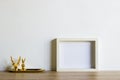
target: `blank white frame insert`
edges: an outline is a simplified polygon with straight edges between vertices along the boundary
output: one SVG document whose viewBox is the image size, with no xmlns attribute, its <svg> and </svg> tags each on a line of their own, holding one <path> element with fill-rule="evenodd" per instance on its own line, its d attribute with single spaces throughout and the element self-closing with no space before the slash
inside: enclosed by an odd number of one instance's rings
<svg viewBox="0 0 120 80">
<path fill-rule="evenodd" d="M 57 48 L 56 53 L 57 58 L 56 65 L 56 71 L 95 71 L 97 68 L 97 52 L 96 54 L 97 49 L 96 48 L 97 44 L 97 40 L 95 39 L 69 39 L 63 38 L 65 39 L 61 38 L 63 39 L 56 39 L 56 48 L 57 46 L 56 50 Z"/>
</svg>

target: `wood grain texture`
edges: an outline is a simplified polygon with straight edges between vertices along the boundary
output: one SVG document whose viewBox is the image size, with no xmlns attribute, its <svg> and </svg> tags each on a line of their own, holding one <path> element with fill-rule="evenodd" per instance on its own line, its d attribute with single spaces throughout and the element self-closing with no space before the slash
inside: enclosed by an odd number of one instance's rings
<svg viewBox="0 0 120 80">
<path fill-rule="evenodd" d="M 4 72 L 0 72 L 0 80 L 120 80 L 120 72 L 118 71 L 115 71 L 111 72 L 49 72 L 35 73 L 16 73 Z"/>
</svg>

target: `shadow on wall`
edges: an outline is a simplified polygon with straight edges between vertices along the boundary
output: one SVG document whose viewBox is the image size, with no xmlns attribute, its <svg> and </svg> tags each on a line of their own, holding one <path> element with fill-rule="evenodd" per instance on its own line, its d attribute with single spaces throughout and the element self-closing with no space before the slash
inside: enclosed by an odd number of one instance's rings
<svg viewBox="0 0 120 80">
<path fill-rule="evenodd" d="M 55 43 L 56 40 L 55 39 L 51 41 L 51 69 L 52 71 L 56 71 L 56 41 Z"/>
<path fill-rule="evenodd" d="M 2 64 L 0 64 L 0 71 L 8 71 L 11 66 L 11 64 L 5 59 L 3 59 L 2 62 Z"/>
</svg>

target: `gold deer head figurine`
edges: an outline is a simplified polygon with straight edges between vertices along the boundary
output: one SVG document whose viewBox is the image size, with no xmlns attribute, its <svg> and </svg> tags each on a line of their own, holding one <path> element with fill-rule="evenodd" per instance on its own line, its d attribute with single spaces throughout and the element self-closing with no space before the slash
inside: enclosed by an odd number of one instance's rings
<svg viewBox="0 0 120 80">
<path fill-rule="evenodd" d="M 17 62 L 13 60 L 13 57 L 11 55 L 10 59 L 11 57 L 11 61 L 15 71 L 18 71 L 18 67 L 20 63 L 21 59 L 20 55 L 17 61 Z"/>
</svg>

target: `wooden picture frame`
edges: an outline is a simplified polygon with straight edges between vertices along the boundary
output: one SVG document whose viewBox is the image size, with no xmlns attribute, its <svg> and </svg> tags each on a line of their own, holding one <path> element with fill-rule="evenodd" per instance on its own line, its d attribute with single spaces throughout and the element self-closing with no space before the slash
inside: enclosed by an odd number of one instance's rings
<svg viewBox="0 0 120 80">
<path fill-rule="evenodd" d="M 58 71 L 96 71 L 97 69 L 97 39 L 89 38 L 88 39 L 86 38 L 82 39 L 84 38 L 77 39 L 67 38 L 58 38 L 54 40 L 54 46 L 55 44 L 54 49 L 56 50 L 54 50 L 56 58 L 55 58 L 56 60 L 54 66 L 55 64 L 55 70 Z"/>
</svg>

